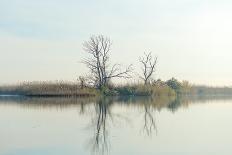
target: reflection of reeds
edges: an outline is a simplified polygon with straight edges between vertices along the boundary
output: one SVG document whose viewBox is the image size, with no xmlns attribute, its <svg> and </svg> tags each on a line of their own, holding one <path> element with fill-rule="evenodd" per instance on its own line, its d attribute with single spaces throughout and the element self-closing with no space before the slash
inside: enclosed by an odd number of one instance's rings
<svg viewBox="0 0 232 155">
<path fill-rule="evenodd" d="M 127 114 L 132 110 L 138 109 L 142 114 L 142 122 L 138 129 L 142 128 L 143 133 L 147 136 L 152 137 L 153 133 L 157 133 L 158 128 L 160 124 L 156 124 L 155 115 L 157 111 L 161 111 L 163 109 L 167 109 L 172 112 L 176 112 L 179 108 L 183 107 L 187 107 L 191 104 L 200 103 L 206 103 L 211 100 L 231 100 L 232 98 L 228 96 L 227 98 L 215 96 L 212 99 L 212 96 L 182 96 L 177 97 L 173 96 L 167 97 L 163 96 L 157 97 L 144 97 L 146 96 L 138 97 L 128 97 L 124 96 L 118 97 L 103 97 L 81 98 L 77 98 L 73 97 L 67 98 L 62 97 L 56 98 L 43 98 L 25 97 L 20 96 L 16 97 L 0 97 L 0 105 L 2 104 L 9 105 L 14 104 L 21 107 L 25 108 L 48 109 L 57 109 L 61 110 L 66 108 L 79 109 L 78 115 L 83 115 L 83 114 L 91 116 L 91 120 L 86 120 L 90 126 L 93 131 L 93 135 L 91 135 L 90 140 L 88 146 L 94 153 L 99 154 L 109 154 L 110 150 L 110 128 L 115 125 L 115 119 L 118 119 L 116 123 L 120 123 L 123 119 L 127 121 L 127 126 L 131 121 Z M 127 108 L 127 113 L 123 114 L 119 113 L 113 113 L 113 105 L 121 106 Z"/>
<path fill-rule="evenodd" d="M 58 97 L 54 98 L 46 97 L 47 98 L 39 97 L 41 98 L 35 97 L 18 96 L 10 97 L 12 96 L 0 97 L 0 104 L 4 104 L 13 105 L 11 104 L 25 108 L 31 109 L 60 109 L 73 108 L 77 108 L 80 106 L 84 105 L 84 107 L 90 105 L 96 101 L 96 97 L 81 98 L 71 97 Z M 81 112 L 79 113 L 84 113 L 84 112 L 79 111 Z M 83 111 L 83 109 L 81 110 Z"/>
<path fill-rule="evenodd" d="M 122 106 L 137 108 L 141 109 L 145 106 L 150 108 L 148 109 L 153 109 L 157 111 L 159 111 L 165 108 L 166 108 L 174 112 L 181 107 L 187 107 L 192 104 L 199 103 L 207 103 L 210 101 L 217 100 L 221 100 L 223 101 L 228 100 L 232 100 L 232 96 L 177 96 L 179 97 L 172 96 L 166 97 L 168 96 L 157 96 L 153 97 L 141 96 L 117 96 L 113 97 L 104 97 L 104 103 L 109 105 L 109 101 L 111 106 L 116 104 Z M 91 105 L 99 102 L 103 98 L 100 96 L 83 98 L 71 97 L 48 97 L 44 98 L 42 97 L 38 98 L 38 97 L 15 96 L 7 96 L 3 97 L 4 96 L 0 97 L 0 104 L 7 103 L 15 104 L 18 106 L 22 106 L 30 108 L 39 108 L 37 107 L 44 108 L 49 108 L 58 107 L 63 108 L 73 106 L 82 106 L 82 111 L 81 109 L 80 113 L 85 113 L 83 109 L 84 109 L 85 105 Z"/>
<path fill-rule="evenodd" d="M 100 96 L 83 98 L 69 97 L 54 97 L 56 98 L 50 97 L 52 98 L 48 97 L 42 98 L 44 97 L 37 98 L 39 97 L 34 97 L 18 96 L 12 97 L 8 96 L 10 97 L 0 97 L 0 104 L 10 102 L 15 104 L 20 103 L 19 106 L 36 107 L 45 107 L 43 108 L 52 107 L 57 107 L 55 106 L 64 107 L 68 107 L 72 105 L 87 105 L 95 103 L 98 103 L 104 98 L 104 99 L 103 103 L 108 104 L 110 103 L 124 106 L 139 107 L 143 107 L 144 105 L 148 105 L 158 110 L 160 110 L 165 107 L 166 107 L 175 100 L 175 97 L 147 97 L 145 96 L 141 97 L 129 96 L 131 97 L 125 96 L 108 97 L 102 97 Z"/>
</svg>

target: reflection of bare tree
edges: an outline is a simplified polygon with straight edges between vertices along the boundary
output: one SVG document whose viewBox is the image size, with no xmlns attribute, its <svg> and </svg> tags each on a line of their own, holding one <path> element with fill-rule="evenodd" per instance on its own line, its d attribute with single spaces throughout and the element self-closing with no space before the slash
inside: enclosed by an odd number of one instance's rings
<svg viewBox="0 0 232 155">
<path fill-rule="evenodd" d="M 151 136 L 153 131 L 156 131 L 157 133 L 157 129 L 154 116 L 154 109 L 149 104 L 145 103 L 144 104 L 144 123 L 143 130 L 147 136 Z"/>
<path fill-rule="evenodd" d="M 110 112 L 110 108 L 109 108 L 112 103 L 112 100 L 104 98 L 102 98 L 96 103 L 95 107 L 96 115 L 98 116 L 94 117 L 93 124 L 95 128 L 96 126 L 94 136 L 92 142 L 92 149 L 94 153 L 104 154 L 108 154 L 109 152 L 109 143 L 107 127 L 107 122 L 109 117 L 112 117 Z"/>
<path fill-rule="evenodd" d="M 151 136 L 153 131 L 157 132 L 157 130 L 155 120 L 154 114 L 155 114 L 156 107 L 152 106 L 154 105 L 154 101 L 153 98 L 148 98 L 143 102 L 142 103 L 144 107 L 144 121 L 143 130 L 147 136 Z"/>
<path fill-rule="evenodd" d="M 91 137 L 90 142 L 88 145 L 89 149 L 91 150 L 93 154 L 109 154 L 110 150 L 110 140 L 109 131 L 111 127 L 116 122 L 117 118 L 121 121 L 122 119 L 126 121 L 128 125 L 129 124 L 131 123 L 131 119 L 130 121 L 126 115 L 124 118 L 124 116 L 118 113 L 115 114 L 111 112 L 112 106 L 114 104 L 126 106 L 130 107 L 128 106 L 138 107 L 143 110 L 143 119 L 142 130 L 144 134 L 150 137 L 152 136 L 153 132 L 157 133 L 157 129 L 155 119 L 155 112 L 165 107 L 167 107 L 172 100 L 171 99 L 167 99 L 147 97 L 101 97 L 94 101 L 94 106 L 88 107 L 85 106 L 85 102 L 81 102 L 80 105 L 80 114 L 83 114 L 87 112 L 87 111 L 92 113 L 88 113 L 88 115 L 92 115 L 91 127 L 90 128 L 94 130 L 94 134 L 92 138 Z M 95 109 L 90 109 L 92 107 Z"/>
<path fill-rule="evenodd" d="M 85 108 L 84 104 L 85 106 L 84 102 L 81 102 L 80 105 L 80 113 L 79 111 L 80 115 L 85 113 Z"/>
</svg>

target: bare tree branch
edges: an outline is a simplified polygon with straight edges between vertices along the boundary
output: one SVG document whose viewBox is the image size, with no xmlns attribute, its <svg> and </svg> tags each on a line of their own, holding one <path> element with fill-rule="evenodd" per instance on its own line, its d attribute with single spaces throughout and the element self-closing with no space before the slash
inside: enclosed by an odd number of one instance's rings
<svg viewBox="0 0 232 155">
<path fill-rule="evenodd" d="M 128 67 L 123 71 L 120 70 L 120 65 L 118 64 L 114 64 L 110 70 L 110 66 L 109 61 L 109 56 L 112 43 L 110 39 L 101 35 L 98 36 L 92 36 L 89 41 L 85 41 L 83 44 L 83 49 L 88 53 L 90 57 L 83 60 L 82 62 L 89 68 L 91 73 L 93 76 L 96 83 L 95 85 L 99 88 L 103 87 L 101 86 L 106 86 L 112 78 L 128 78 L 130 77 L 129 73 L 133 70 L 131 65 Z"/>
<path fill-rule="evenodd" d="M 139 60 L 142 65 L 142 76 L 139 77 L 144 81 L 145 86 L 146 84 L 150 84 L 153 73 L 154 74 L 157 62 L 157 57 L 153 57 L 151 53 L 146 54 L 145 52 L 144 55 L 144 56 L 139 58 Z"/>
</svg>

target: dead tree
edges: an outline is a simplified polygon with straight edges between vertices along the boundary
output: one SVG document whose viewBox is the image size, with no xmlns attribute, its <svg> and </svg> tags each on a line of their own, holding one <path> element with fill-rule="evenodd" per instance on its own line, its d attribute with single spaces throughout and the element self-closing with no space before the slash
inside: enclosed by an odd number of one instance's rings
<svg viewBox="0 0 232 155">
<path fill-rule="evenodd" d="M 80 88 L 82 89 L 86 86 L 85 82 L 85 78 L 83 76 L 79 76 L 78 82 L 79 80 L 80 84 Z"/>
<path fill-rule="evenodd" d="M 142 65 L 142 69 L 143 73 L 141 77 L 140 75 L 140 77 L 144 82 L 145 85 L 150 84 L 150 83 L 152 79 L 152 75 L 154 74 L 156 67 L 157 61 L 157 57 L 153 57 L 151 53 L 146 54 L 145 52 L 143 57 L 139 57 L 141 58 L 139 60 Z"/>
<path fill-rule="evenodd" d="M 111 47 L 112 43 L 110 39 L 101 35 L 97 36 L 92 36 L 89 41 L 85 41 L 83 45 L 84 49 L 89 55 L 89 57 L 83 60 L 83 63 L 89 68 L 92 75 L 92 79 L 94 83 L 97 88 L 100 88 L 107 85 L 112 78 L 129 78 L 130 76 L 129 74 L 132 70 L 131 65 L 129 66 L 123 71 L 120 70 L 120 66 L 119 64 L 115 64 L 111 66 L 110 67 L 109 59 Z"/>
</svg>

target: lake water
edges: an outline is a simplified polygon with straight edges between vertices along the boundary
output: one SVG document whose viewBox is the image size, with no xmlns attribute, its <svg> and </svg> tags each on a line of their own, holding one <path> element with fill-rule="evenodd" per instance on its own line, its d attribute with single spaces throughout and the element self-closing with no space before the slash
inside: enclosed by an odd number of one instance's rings
<svg viewBox="0 0 232 155">
<path fill-rule="evenodd" d="M 0 155 L 89 155 L 93 154 L 126 155 L 191 155 L 219 155 L 232 154 L 232 98 L 228 97 L 202 97 L 180 98 L 148 98 L 144 97 L 136 98 L 111 98 L 89 99 L 61 98 L 33 98 L 11 97 L 0 97 Z"/>
</svg>

